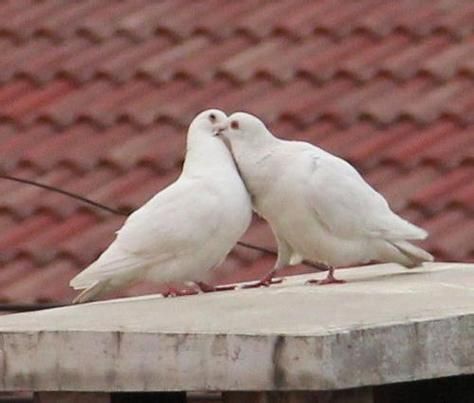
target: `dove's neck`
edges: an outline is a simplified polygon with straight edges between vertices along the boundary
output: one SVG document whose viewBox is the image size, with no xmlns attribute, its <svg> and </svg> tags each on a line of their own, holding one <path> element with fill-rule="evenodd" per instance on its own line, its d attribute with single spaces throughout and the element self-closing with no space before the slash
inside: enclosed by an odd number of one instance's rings
<svg viewBox="0 0 474 403">
<path fill-rule="evenodd" d="M 197 139 L 199 141 L 188 141 L 185 159 L 183 167 L 182 175 L 187 176 L 192 176 L 211 175 L 214 177 L 237 172 L 230 152 L 221 139 L 214 137 L 204 137 Z"/>
<path fill-rule="evenodd" d="M 268 160 L 273 158 L 275 152 L 282 140 L 270 135 L 252 139 L 252 142 L 248 139 L 234 138 L 231 142 L 231 150 L 239 170 L 241 176 L 249 191 L 254 195 L 260 190 L 271 184 L 271 178 L 274 173 L 275 167 L 272 167 L 271 164 L 267 164 Z"/>
<path fill-rule="evenodd" d="M 270 132 L 263 136 L 256 136 L 252 138 L 233 138 L 231 142 L 231 150 L 234 157 L 240 168 L 241 167 L 247 164 L 245 163 L 256 164 L 261 160 L 266 158 L 269 153 L 271 153 L 274 148 L 277 147 L 281 140 L 275 137 Z"/>
</svg>

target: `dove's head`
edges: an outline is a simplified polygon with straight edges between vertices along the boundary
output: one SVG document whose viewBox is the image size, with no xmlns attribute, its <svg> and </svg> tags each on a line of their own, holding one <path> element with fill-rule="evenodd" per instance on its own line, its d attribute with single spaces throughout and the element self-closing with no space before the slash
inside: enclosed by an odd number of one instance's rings
<svg viewBox="0 0 474 403">
<path fill-rule="evenodd" d="M 190 137 L 194 137 L 198 138 L 215 136 L 222 133 L 222 132 L 227 126 L 227 115 L 223 111 L 216 109 L 209 109 L 200 113 L 194 118 L 189 127 L 188 134 L 188 141 Z"/>
<path fill-rule="evenodd" d="M 229 116 L 227 126 L 223 133 L 226 139 L 232 144 L 238 143 L 257 144 L 272 136 L 262 121 L 254 115 L 243 112 L 237 112 Z"/>
</svg>

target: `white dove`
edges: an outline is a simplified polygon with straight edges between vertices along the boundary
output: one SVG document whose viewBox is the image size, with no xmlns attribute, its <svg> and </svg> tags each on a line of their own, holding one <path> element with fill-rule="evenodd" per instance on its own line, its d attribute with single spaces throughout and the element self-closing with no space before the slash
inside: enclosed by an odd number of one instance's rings
<svg viewBox="0 0 474 403">
<path fill-rule="evenodd" d="M 425 239 L 427 232 L 401 218 L 392 211 L 384 197 L 374 190 L 349 163 L 309 143 L 297 141 L 286 141 L 275 137 L 256 116 L 238 111 L 228 118 L 229 125 L 222 134 L 229 144 L 239 170 L 253 201 L 254 209 L 270 224 L 278 246 L 278 257 L 274 268 L 259 282 L 250 286 L 269 285 L 276 271 L 289 264 L 298 264 L 304 259 L 312 262 L 325 264 L 329 271 L 326 279 L 317 283 L 323 284 L 343 282 L 334 278 L 334 266 L 343 266 L 375 260 L 383 262 L 396 262 L 408 267 L 413 267 L 424 261 L 432 261 L 433 257 L 428 252 L 411 244 L 408 240 Z"/>
<path fill-rule="evenodd" d="M 236 168 L 229 150 L 217 134 L 226 127 L 227 117 L 223 111 L 213 109 L 204 111 L 195 117 L 188 130 L 186 155 L 181 175 L 175 182 L 157 194 L 143 206 L 128 217 L 112 243 L 97 260 L 71 280 L 70 285 L 75 289 L 84 289 L 73 302 L 88 302 L 105 293 L 143 279 L 162 284 L 173 282 L 194 282 L 204 291 L 211 291 L 204 281 L 210 274 L 211 270 L 220 264 L 249 226 L 252 213 L 250 198 Z M 175 288 L 169 288 L 172 295 L 180 294 Z"/>
</svg>

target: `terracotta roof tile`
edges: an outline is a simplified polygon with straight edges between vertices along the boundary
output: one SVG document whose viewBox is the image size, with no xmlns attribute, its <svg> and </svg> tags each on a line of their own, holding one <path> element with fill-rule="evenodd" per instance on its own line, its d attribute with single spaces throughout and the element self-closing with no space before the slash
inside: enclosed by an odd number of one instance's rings
<svg viewBox="0 0 474 403">
<path fill-rule="evenodd" d="M 371 160 L 379 159 L 384 150 L 390 150 L 391 146 L 397 142 L 400 138 L 404 137 L 406 138 L 407 133 L 411 133 L 414 129 L 413 125 L 407 122 L 403 122 L 386 129 L 388 130 L 379 131 L 372 136 L 367 136 L 348 150 L 347 151 L 347 155 L 350 160 L 359 162 L 360 163 L 370 163 Z M 409 158 L 409 156 L 405 156 L 404 161 Z"/>
<path fill-rule="evenodd" d="M 64 256 L 71 256 L 79 260 L 80 265 L 85 265 L 97 258 L 114 238 L 116 232 L 123 223 L 125 219 L 121 217 L 114 217 L 105 221 L 97 222 L 71 237 L 62 242 L 60 246 L 61 251 Z"/>
<path fill-rule="evenodd" d="M 425 187 L 431 183 L 439 177 L 439 171 L 434 167 L 428 165 L 419 167 L 415 170 L 407 171 L 406 175 L 399 175 L 393 178 L 389 181 L 385 181 L 377 186 L 377 189 L 383 193 L 389 201 L 392 208 L 397 211 L 401 211 L 409 205 L 409 200 L 414 197 L 418 189 Z"/>
<path fill-rule="evenodd" d="M 184 156 L 186 127 L 194 115 L 207 107 L 219 107 L 230 113 L 242 109 L 258 115 L 281 137 L 308 141 L 351 161 L 375 188 L 383 193 L 397 212 L 428 230 L 431 236 L 422 244 L 439 259 L 474 261 L 474 185 L 474 113 L 473 2 L 469 0 L 397 1 L 365 0 L 349 2 L 343 0 L 253 1 L 225 2 L 204 0 L 191 6 L 185 0 L 142 0 L 65 2 L 61 0 L 12 0 L 0 2 L 0 172 L 54 184 L 114 207 L 129 210 L 137 207 L 177 177 Z M 0 248 L 0 300 L 9 301 L 67 300 L 73 295 L 67 281 L 102 252 L 124 219 L 61 196 L 9 181 L 0 181 Z M 215 276 L 218 282 L 257 278 L 273 265 L 274 259 L 238 246 Z M 274 248 L 274 241 L 268 226 L 257 218 L 243 240 Z M 159 287 L 140 284 L 115 295 L 159 291 Z M 304 269 L 297 267 L 287 271 L 293 273 Z"/>
<path fill-rule="evenodd" d="M 454 134 L 448 135 L 441 138 L 436 142 L 430 145 L 426 146 L 423 150 L 419 150 L 417 156 L 422 161 L 435 162 L 439 165 L 442 165 L 452 167 L 469 160 L 474 161 L 474 146 L 472 138 L 473 134 L 472 129 L 466 128 L 468 129 L 462 130 L 457 129 Z"/>
<path fill-rule="evenodd" d="M 58 260 L 50 265 L 47 270 L 38 269 L 29 271 L 27 275 L 22 277 L 21 281 L 16 281 L 8 287 L 0 290 L 0 298 L 7 301 L 16 300 L 26 303 L 35 302 L 46 302 L 71 299 L 74 293 L 71 288 L 62 286 L 58 288 L 57 284 L 67 284 L 68 280 L 75 274 L 74 265 L 70 262 L 66 260 Z"/>
<path fill-rule="evenodd" d="M 366 12 L 357 22 L 358 28 L 380 36 L 386 35 L 396 28 L 398 18 L 405 14 L 400 10 L 410 3 L 406 1 L 402 2 L 394 2 L 374 1 L 373 7 Z"/>
<path fill-rule="evenodd" d="M 141 65 L 145 61 L 168 48 L 171 44 L 170 40 L 162 36 L 150 39 L 139 43 L 134 46 L 129 46 L 125 49 L 102 60 L 98 65 L 97 72 L 106 76 L 113 80 L 123 82 L 133 77 L 138 71 L 137 65 Z"/>
<path fill-rule="evenodd" d="M 157 29 L 162 26 L 157 21 L 165 20 L 171 16 L 184 5 L 182 0 L 180 1 L 149 2 L 124 16 L 119 20 L 117 26 L 119 31 L 124 31 L 133 37 L 142 39 L 153 35 Z M 169 32 L 172 36 L 176 35 L 173 31 Z"/>
<path fill-rule="evenodd" d="M 422 188 L 414 195 L 412 202 L 416 204 L 421 205 L 432 212 L 436 212 L 443 208 L 451 199 L 452 192 L 467 182 L 472 180 L 474 173 L 474 164 L 468 164 L 463 166 L 463 165 L 448 172 L 447 174 L 440 176 L 438 180 L 433 182 Z M 466 205 L 466 209 L 472 209 L 470 205 Z"/>
<path fill-rule="evenodd" d="M 418 121 L 424 123 L 428 123 L 447 113 L 446 106 L 452 101 L 466 91 L 470 92 L 474 90 L 474 82 L 467 78 L 456 78 L 443 85 L 437 87 L 424 94 L 418 98 L 414 99 L 406 104 L 402 109 L 401 113 L 413 117 Z M 464 115 L 457 115 L 456 118 L 461 121 L 464 121 Z"/>
<path fill-rule="evenodd" d="M 330 7 L 315 15 L 314 24 L 314 31 L 323 31 L 335 34 L 340 37 L 347 35 L 356 28 L 357 21 L 359 20 L 360 16 L 364 14 L 374 6 L 374 0 L 363 0 L 344 4 L 341 2 L 325 2 L 332 7 Z"/>
<path fill-rule="evenodd" d="M 328 46 L 313 53 L 308 54 L 297 67 L 297 71 L 319 81 L 326 81 L 334 77 L 339 70 L 340 63 L 348 58 L 355 50 L 356 54 L 360 50 L 370 46 L 373 40 L 369 35 L 362 33 L 357 33 L 344 40 L 334 43 L 328 43 Z"/>
<path fill-rule="evenodd" d="M 262 37 L 271 34 L 274 28 L 273 21 L 277 21 L 286 16 L 293 10 L 297 9 L 302 4 L 302 0 L 297 0 L 294 2 L 285 1 L 279 2 L 273 2 L 263 1 L 260 7 L 249 12 L 244 15 L 237 21 L 236 26 L 237 30 L 242 31 L 256 37 Z"/>
<path fill-rule="evenodd" d="M 339 2 L 323 1 L 315 2 L 311 5 L 307 4 L 296 7 L 282 19 L 274 22 L 278 31 L 290 35 L 294 35 L 298 37 L 304 37 L 312 33 L 316 30 L 316 19 L 333 12 L 333 10 L 341 9 Z"/>
<path fill-rule="evenodd" d="M 474 58 L 474 35 L 470 35 L 461 42 L 452 46 L 446 48 L 442 51 L 430 58 L 424 63 L 421 66 L 421 70 L 426 70 L 439 79 L 447 79 L 453 76 L 458 68 L 463 68 L 464 63 Z"/>
<path fill-rule="evenodd" d="M 284 110 L 284 114 L 288 116 L 291 115 L 295 117 L 299 123 L 306 124 L 313 122 L 323 116 L 339 117 L 338 105 L 345 99 L 340 97 L 341 93 L 349 93 L 356 88 L 355 84 L 350 80 L 346 78 L 337 78 L 319 87 L 315 87 L 313 91 L 307 91 L 294 98 L 292 103 L 288 108 Z"/>
<path fill-rule="evenodd" d="M 19 242 L 29 238 L 33 237 L 42 231 L 46 226 L 54 224 L 55 220 L 51 215 L 45 214 L 37 214 L 37 215 L 27 220 L 20 225 L 15 226 L 15 228 L 7 232 L 0 235 L 0 244 L 2 248 L 7 249 L 15 247 Z"/>
<path fill-rule="evenodd" d="M 140 99 L 145 94 L 150 91 L 150 87 L 149 83 L 143 80 L 135 80 L 125 84 L 121 84 L 113 87 L 104 96 L 94 99 L 84 107 L 81 112 L 83 116 L 87 116 L 91 121 L 98 122 L 105 126 L 110 126 L 117 122 L 124 114 L 123 106 L 131 102 L 135 99 Z"/>
<path fill-rule="evenodd" d="M 18 244 L 17 246 L 21 251 L 21 253 L 30 256 L 38 265 L 43 265 L 52 261 L 61 255 L 61 244 L 74 235 L 83 231 L 96 223 L 96 219 L 94 215 L 87 212 L 79 212 L 62 221 L 57 225 L 43 228 L 43 231 L 37 236 L 24 242 Z"/>
<path fill-rule="evenodd" d="M 410 38 L 406 35 L 397 33 L 387 37 L 382 41 L 378 41 L 371 46 L 359 49 L 359 51 L 346 57 L 339 68 L 343 72 L 347 72 L 359 80 L 366 80 L 374 76 L 378 68 L 377 62 L 386 58 L 396 53 L 410 45 Z"/>
<path fill-rule="evenodd" d="M 90 0 L 85 0 L 66 6 L 68 7 L 58 7 L 49 14 L 48 18 L 44 18 L 40 20 L 35 28 L 35 34 L 46 36 L 56 40 L 70 38 L 74 33 L 77 28 L 77 22 L 85 18 L 97 8 L 97 2 Z"/>
<path fill-rule="evenodd" d="M 127 119 L 141 126 L 148 126 L 157 121 L 164 109 L 171 107 L 167 104 L 174 102 L 179 98 L 181 94 L 189 93 L 192 88 L 191 84 L 184 80 L 174 80 L 157 87 L 150 87 L 148 93 L 144 93 L 141 97 L 138 97 L 130 101 L 123 112 L 123 116 Z M 178 121 L 179 116 L 172 116 Z"/>
<path fill-rule="evenodd" d="M 74 180 L 62 185 L 63 189 L 85 195 L 91 194 L 99 188 L 107 184 L 116 177 L 117 170 L 110 166 L 94 166 L 92 171 L 85 175 L 78 177 L 71 169 Z M 67 217 L 79 210 L 78 209 L 91 211 L 97 214 L 97 210 L 90 206 L 80 205 L 72 200 L 65 200 L 64 196 L 56 193 L 48 192 L 43 192 L 41 196 L 40 202 L 36 204 L 36 208 L 43 211 L 47 211 L 51 214 L 62 217 Z"/>
<path fill-rule="evenodd" d="M 452 132 L 456 130 L 456 124 L 451 121 L 440 121 L 439 123 L 432 125 L 427 128 L 419 130 L 416 134 L 410 133 L 404 136 L 405 137 L 383 152 L 383 158 L 387 160 L 399 161 L 408 160 L 407 156 L 412 156 L 410 163 L 411 166 L 416 166 L 419 161 L 417 161 L 417 157 L 429 147 L 446 138 L 446 136 L 450 136 Z"/>
<path fill-rule="evenodd" d="M 107 62 L 123 54 L 123 52 L 130 51 L 133 42 L 122 36 L 118 35 L 102 43 L 94 44 L 85 50 L 74 55 L 58 64 L 57 69 L 57 74 L 71 78 L 75 81 L 85 82 L 97 75 L 97 66 Z M 121 77 L 118 75 L 115 79 Z"/>
<path fill-rule="evenodd" d="M 452 256 L 452 259 L 463 259 L 463 256 L 468 255 L 471 260 L 474 256 L 474 249 L 472 243 L 472 234 L 474 230 L 474 224 L 472 220 L 463 225 L 459 228 L 441 236 L 442 249 L 447 256 Z"/>
<path fill-rule="evenodd" d="M 466 125 L 470 125 L 474 123 L 474 102 L 471 96 L 469 91 L 464 91 L 466 92 L 460 94 L 454 99 L 446 106 L 445 113 L 449 116 L 462 116 L 464 121 Z"/>
<path fill-rule="evenodd" d="M 204 33 L 210 36 L 218 38 L 231 38 L 233 35 L 238 34 L 239 30 L 234 21 L 245 18 L 245 16 L 251 13 L 255 8 L 255 2 L 252 0 L 242 0 L 237 2 L 227 2 L 226 7 L 216 7 L 206 14 L 201 15 L 199 19 L 195 21 L 195 33 Z M 262 5 L 265 0 L 262 0 Z"/>
<path fill-rule="evenodd" d="M 209 47 L 211 43 L 210 39 L 203 35 L 194 37 L 148 59 L 141 63 L 139 68 L 139 72 L 153 78 L 156 81 L 166 81 L 170 78 L 174 78 L 175 71 L 174 67 L 178 64 L 196 55 L 199 55 L 202 50 Z"/>
<path fill-rule="evenodd" d="M 400 118 L 401 112 L 407 102 L 414 102 L 420 98 L 426 92 L 433 88 L 433 84 L 431 80 L 424 76 L 421 76 L 400 84 L 397 86 L 396 90 L 384 93 L 382 96 L 368 101 L 364 110 L 368 116 L 377 117 L 378 121 L 384 124 L 389 124 Z"/>
<path fill-rule="evenodd" d="M 379 99 L 396 90 L 396 84 L 390 79 L 383 77 L 379 77 L 373 79 L 368 85 L 355 87 L 351 89 L 351 93 L 343 97 L 337 97 L 331 106 L 332 115 L 337 117 L 337 119 L 347 125 L 355 122 L 362 116 L 368 117 L 373 119 L 376 121 L 381 121 L 377 115 L 371 115 L 369 111 L 365 108 L 368 102 L 373 102 L 374 99 Z"/>
<path fill-rule="evenodd" d="M 151 127 L 142 133 L 131 136 L 125 141 L 110 148 L 108 152 L 103 157 L 105 162 L 110 162 L 120 167 L 125 170 L 144 163 L 152 163 L 164 171 L 167 171 L 177 167 L 184 157 L 185 139 L 185 135 L 184 130 L 178 130 L 173 126 L 165 124 L 158 124 Z"/>
<path fill-rule="evenodd" d="M 3 294 L 3 290 L 8 290 L 10 286 L 22 281 L 34 268 L 34 263 L 30 260 L 26 258 L 19 258 L 3 266 L 0 272 L 0 301 L 5 302 L 9 302 L 9 298 Z M 16 300 L 17 297 L 14 294 L 12 300 Z M 32 295 L 32 300 L 36 299 L 36 295 Z"/>
<path fill-rule="evenodd" d="M 31 165 L 31 161 L 24 159 L 25 150 L 36 144 L 49 138 L 55 131 L 48 125 L 40 125 L 27 129 L 19 135 L 16 130 L 9 135 L 3 138 L 2 149 L 4 155 L 0 161 L 0 167 L 6 171 L 11 171 L 16 168 L 20 161 L 24 161 Z"/>
<path fill-rule="evenodd" d="M 21 120 L 25 124 L 31 123 L 35 116 L 37 109 L 49 104 L 71 92 L 74 88 L 73 84 L 64 80 L 57 80 L 51 85 L 40 88 L 36 91 L 32 92 L 25 96 L 17 99 L 10 102 L 3 108 L 0 116 L 8 119 Z"/>
<path fill-rule="evenodd" d="M 90 198 L 94 200 L 99 200 L 105 204 L 119 204 L 116 200 L 121 200 L 123 195 L 129 192 L 133 192 L 135 188 L 150 180 L 156 176 L 154 170 L 149 167 L 143 166 L 138 166 L 133 170 L 121 176 L 116 177 L 115 179 L 104 186 L 89 194 Z"/>
<path fill-rule="evenodd" d="M 438 23 L 440 28 L 442 28 L 452 33 L 460 38 L 462 38 L 474 32 L 474 28 L 472 23 L 474 16 L 474 5 L 470 0 L 465 1 L 461 3 L 459 7 L 455 7 L 448 13 L 447 13 L 440 18 Z"/>
<path fill-rule="evenodd" d="M 59 6 L 65 5 L 59 0 L 50 0 L 46 2 L 35 3 L 33 7 L 29 6 L 24 7 L 20 12 L 15 12 L 8 18 L 2 20 L 3 29 L 17 39 L 23 39 L 23 40 L 32 35 L 35 30 L 38 23 L 46 18 Z"/>
<path fill-rule="evenodd" d="M 58 126 L 67 126 L 75 122 L 81 114 L 82 110 L 92 101 L 102 94 L 110 91 L 114 87 L 108 82 L 100 80 L 91 82 L 81 89 L 75 88 L 66 95 L 58 100 L 39 109 L 37 113 L 40 118 Z"/>
<path fill-rule="evenodd" d="M 40 164 L 44 168 L 53 168 L 62 160 L 64 150 L 74 146 L 80 144 L 84 141 L 84 137 L 91 136 L 94 131 L 89 125 L 84 123 L 73 127 L 60 134 L 55 133 L 39 143 L 34 147 L 30 147 L 23 152 L 22 159 Z"/>
<path fill-rule="evenodd" d="M 414 76 L 426 60 L 432 61 L 432 57 L 447 49 L 450 49 L 451 39 L 448 34 L 439 34 L 437 35 L 429 36 L 422 38 L 418 41 L 413 43 L 412 46 L 408 46 L 386 57 L 381 66 L 382 71 L 388 72 L 397 78 L 405 80 Z M 450 73 L 454 75 L 455 71 L 454 70 Z M 428 70 L 425 66 L 424 70 Z M 448 74 L 445 78 L 449 78 Z"/>
<path fill-rule="evenodd" d="M 130 13 L 142 8 L 149 2 L 142 0 L 136 0 L 134 1 L 127 1 L 116 3 L 107 1 L 95 2 L 96 6 L 86 17 L 78 21 L 77 30 L 76 34 L 83 33 L 97 41 L 104 40 L 113 36 L 117 31 L 117 22 L 124 18 Z"/>
<path fill-rule="evenodd" d="M 41 200 L 42 196 L 49 195 L 46 190 L 35 187 L 17 186 L 18 187 L 2 197 L 2 205 L 7 209 L 16 213 L 16 216 L 23 217 L 27 217 L 33 214 L 38 207 L 37 200 Z M 43 175 L 39 175 L 36 179 L 48 185 L 61 187 L 69 180 L 73 179 L 74 174 L 71 170 L 64 168 L 58 168 L 53 171 L 50 171 Z"/>
</svg>

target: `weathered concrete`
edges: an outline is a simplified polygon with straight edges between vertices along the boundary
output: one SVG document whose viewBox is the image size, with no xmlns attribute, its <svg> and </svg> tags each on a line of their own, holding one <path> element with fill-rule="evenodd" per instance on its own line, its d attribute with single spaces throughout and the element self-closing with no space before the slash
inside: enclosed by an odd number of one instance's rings
<svg viewBox="0 0 474 403">
<path fill-rule="evenodd" d="M 186 393 L 179 392 L 175 393 L 164 392 L 160 393 L 136 393 L 132 392 L 112 393 L 98 392 L 100 393 L 76 392 L 37 392 L 34 397 L 34 403 L 186 403 Z"/>
<path fill-rule="evenodd" d="M 146 297 L 97 303 L 0 317 L 0 390 L 140 391 L 195 390 L 259 391 L 264 390 L 333 390 L 413 380 L 474 373 L 474 264 L 432 264 L 416 270 L 407 270 L 394 265 L 382 265 L 339 271 L 338 276 L 349 281 L 346 285 L 304 286 L 303 282 L 311 276 L 297 276 L 269 289 L 253 289 L 169 299 Z"/>
<path fill-rule="evenodd" d="M 222 399 L 223 403 L 319 403 L 317 392 L 303 392 L 298 392 L 229 392 L 223 393 Z"/>
<path fill-rule="evenodd" d="M 86 401 L 89 403 L 110 403 L 110 395 L 107 393 L 87 393 L 61 392 L 47 392 L 43 393 L 36 393 L 34 399 L 34 403 L 81 403 Z"/>
</svg>

